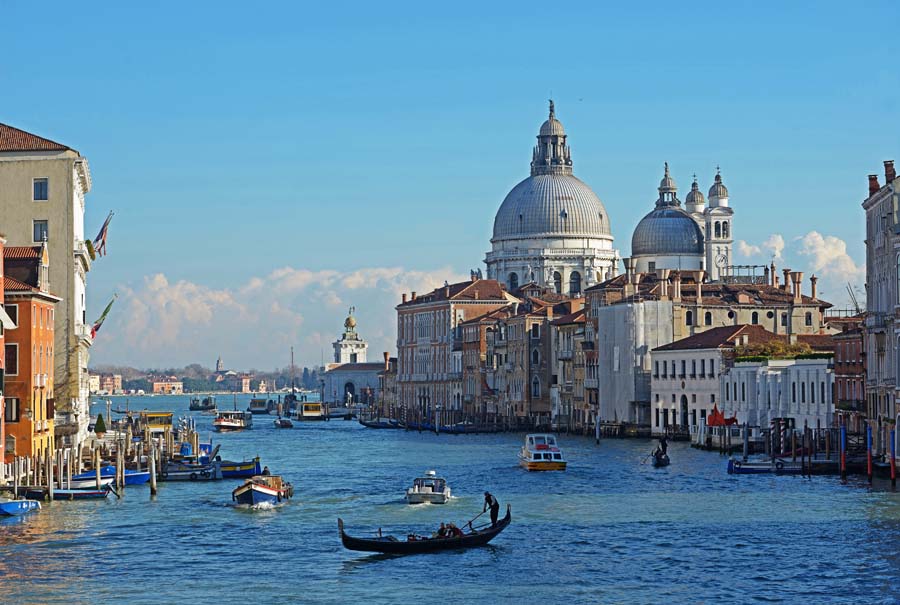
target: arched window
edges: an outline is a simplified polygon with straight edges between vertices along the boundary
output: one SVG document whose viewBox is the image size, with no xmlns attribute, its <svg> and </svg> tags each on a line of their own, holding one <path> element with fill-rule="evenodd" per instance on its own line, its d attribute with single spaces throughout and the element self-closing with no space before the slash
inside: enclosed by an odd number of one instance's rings
<svg viewBox="0 0 900 605">
<path fill-rule="evenodd" d="M 519 286 L 519 278 L 517 273 L 513 272 L 509 274 L 508 281 L 509 290 L 511 291 L 517 289 Z"/>
<path fill-rule="evenodd" d="M 716 239 L 721 237 L 721 223 L 717 221 L 716 221 L 714 225 L 714 230 Z"/>
<path fill-rule="evenodd" d="M 558 272 L 553 272 L 553 279 L 554 291 L 558 294 L 562 294 L 562 275 Z"/>
<path fill-rule="evenodd" d="M 570 281 L 569 288 L 571 296 L 575 296 L 581 294 L 581 277 L 579 272 L 573 271 L 570 276 Z"/>
<path fill-rule="evenodd" d="M 704 325 L 709 326 L 713 325 L 712 324 L 712 316 L 711 312 L 706 312 L 704 316 Z"/>
<path fill-rule="evenodd" d="M 536 348 L 532 353 L 532 364 L 536 366 L 539 365 L 540 361 L 540 356 L 539 352 Z"/>
<path fill-rule="evenodd" d="M 694 325 L 693 324 L 693 312 L 689 310 L 690 311 L 686 311 L 685 316 L 685 325 L 690 326 Z"/>
<path fill-rule="evenodd" d="M 722 237 L 726 239 L 729 237 L 729 224 L 726 220 L 722 224 Z"/>
<path fill-rule="evenodd" d="M 811 312 L 807 312 L 805 316 L 805 325 L 808 326 L 812 326 L 813 324 L 812 318 L 812 314 Z"/>
<path fill-rule="evenodd" d="M 532 391 L 531 393 L 532 397 L 541 397 L 541 389 L 539 377 L 535 376 L 532 381 Z"/>
<path fill-rule="evenodd" d="M 759 323 L 759 316 L 758 312 L 754 311 L 751 315 L 751 323 L 755 325 Z"/>
</svg>

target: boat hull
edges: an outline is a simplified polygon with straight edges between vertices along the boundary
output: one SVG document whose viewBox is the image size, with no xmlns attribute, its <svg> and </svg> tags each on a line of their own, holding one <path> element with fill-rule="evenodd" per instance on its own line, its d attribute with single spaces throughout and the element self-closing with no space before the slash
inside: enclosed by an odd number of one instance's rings
<svg viewBox="0 0 900 605">
<path fill-rule="evenodd" d="M 201 481 L 218 480 L 223 478 L 221 467 L 217 464 L 202 466 L 185 466 L 177 465 L 166 468 L 161 478 L 166 481 Z"/>
<path fill-rule="evenodd" d="M 566 471 L 567 462 L 563 461 L 533 461 L 522 459 L 520 459 L 520 466 L 529 471 Z"/>
<path fill-rule="evenodd" d="M 0 502 L 0 516 L 17 516 L 40 510 L 42 508 L 39 501 L 28 499 L 18 499 Z"/>
<path fill-rule="evenodd" d="M 408 504 L 444 504 L 448 502 L 450 498 L 450 495 L 446 493 L 432 493 L 407 491 L 406 497 Z"/>
<path fill-rule="evenodd" d="M 258 458 L 253 460 L 240 462 L 223 461 L 220 463 L 221 473 L 223 478 L 247 478 L 261 474 L 261 466 Z"/>
<path fill-rule="evenodd" d="M 727 470 L 728 474 L 765 474 L 788 475 L 799 475 L 803 473 L 803 467 L 801 463 L 782 460 L 778 459 L 773 462 L 746 462 L 739 460 L 729 459 Z"/>
<path fill-rule="evenodd" d="M 652 456 L 652 466 L 659 468 L 668 466 L 670 464 L 670 460 L 668 456 L 664 455 L 665 456 Z"/>
<path fill-rule="evenodd" d="M 511 513 L 508 505 L 506 515 L 494 526 L 458 537 L 427 539 L 419 539 L 411 541 L 402 541 L 392 537 L 384 537 L 372 539 L 357 538 L 349 536 L 344 532 L 342 519 L 338 519 L 339 530 L 343 546 L 349 550 L 393 554 L 416 554 L 446 550 L 458 550 L 486 545 L 509 525 L 511 521 Z"/>
<path fill-rule="evenodd" d="M 67 500 L 76 500 L 105 499 L 111 491 L 111 487 L 99 490 L 93 489 L 54 489 L 54 501 Z M 47 494 L 43 488 L 39 490 L 29 490 L 25 493 L 27 498 L 40 500 L 45 498 Z"/>
<path fill-rule="evenodd" d="M 266 486 L 251 484 L 247 484 L 234 490 L 232 495 L 235 502 L 240 505 L 257 506 L 263 504 L 268 504 L 275 505 L 287 500 L 288 496 L 283 491 L 270 488 Z"/>
<path fill-rule="evenodd" d="M 72 482 L 71 486 L 73 489 L 96 488 L 96 478 L 95 471 L 89 471 L 72 477 Z M 125 474 L 125 485 L 139 485 L 149 482 L 150 476 L 149 471 L 144 471 L 130 470 L 126 469 Z M 112 466 L 101 467 L 101 487 L 107 479 L 111 482 L 115 482 L 116 467 Z"/>
</svg>

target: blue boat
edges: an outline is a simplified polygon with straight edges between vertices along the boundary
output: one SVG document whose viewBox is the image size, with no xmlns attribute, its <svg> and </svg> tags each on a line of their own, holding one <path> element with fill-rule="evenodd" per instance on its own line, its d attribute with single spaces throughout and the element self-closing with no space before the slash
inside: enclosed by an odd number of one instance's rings
<svg viewBox="0 0 900 605">
<path fill-rule="evenodd" d="M 731 458 L 728 462 L 727 470 L 728 474 L 764 474 L 787 475 L 799 475 L 803 473 L 803 467 L 802 463 L 779 458 L 769 461 L 744 461 Z"/>
<path fill-rule="evenodd" d="M 99 490 L 93 489 L 54 489 L 54 500 L 65 500 L 106 499 L 112 490 L 108 484 L 106 487 Z M 26 497 L 30 499 L 44 499 L 47 495 L 45 488 L 29 488 L 26 492 Z"/>
<path fill-rule="evenodd" d="M 293 488 L 291 484 L 283 481 L 279 475 L 258 475 L 247 480 L 232 492 L 233 501 L 240 505 L 255 506 L 263 504 L 276 505 L 291 498 L 293 494 Z"/>
<path fill-rule="evenodd" d="M 23 515 L 35 511 L 39 511 L 41 508 L 40 502 L 28 499 L 14 499 L 0 498 L 0 515 L 13 516 Z"/>
<path fill-rule="evenodd" d="M 150 470 L 144 471 L 125 469 L 125 486 L 146 484 L 150 479 Z M 115 479 L 116 473 L 116 467 L 112 465 L 101 467 L 101 479 Z M 89 471 L 84 473 L 79 474 L 72 477 L 73 482 L 86 480 L 88 481 L 95 480 L 96 476 L 96 471 Z"/>
<path fill-rule="evenodd" d="M 222 478 L 250 478 L 261 474 L 260 458 L 258 456 L 250 461 L 237 462 L 224 460 L 220 461 Z"/>
</svg>

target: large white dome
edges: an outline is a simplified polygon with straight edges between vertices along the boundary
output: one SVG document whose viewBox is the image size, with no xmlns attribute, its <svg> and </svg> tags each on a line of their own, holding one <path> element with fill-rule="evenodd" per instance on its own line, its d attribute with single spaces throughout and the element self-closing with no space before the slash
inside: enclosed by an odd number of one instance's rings
<svg viewBox="0 0 900 605">
<path fill-rule="evenodd" d="M 524 179 L 511 190 L 502 203 L 495 217 L 492 241 L 511 239 L 562 236 L 586 237 L 611 236 L 608 214 L 600 199 L 587 185 L 575 176 L 563 174 L 537 174 Z"/>
</svg>

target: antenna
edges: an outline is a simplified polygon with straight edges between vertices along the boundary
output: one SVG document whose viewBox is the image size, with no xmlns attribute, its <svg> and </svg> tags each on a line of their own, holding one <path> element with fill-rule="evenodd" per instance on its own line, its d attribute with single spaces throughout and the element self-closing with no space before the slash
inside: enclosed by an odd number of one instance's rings
<svg viewBox="0 0 900 605">
<path fill-rule="evenodd" d="M 846 287 L 848 293 L 853 306 L 856 313 L 858 315 L 862 313 L 862 311 L 855 294 L 849 282 Z"/>
</svg>

